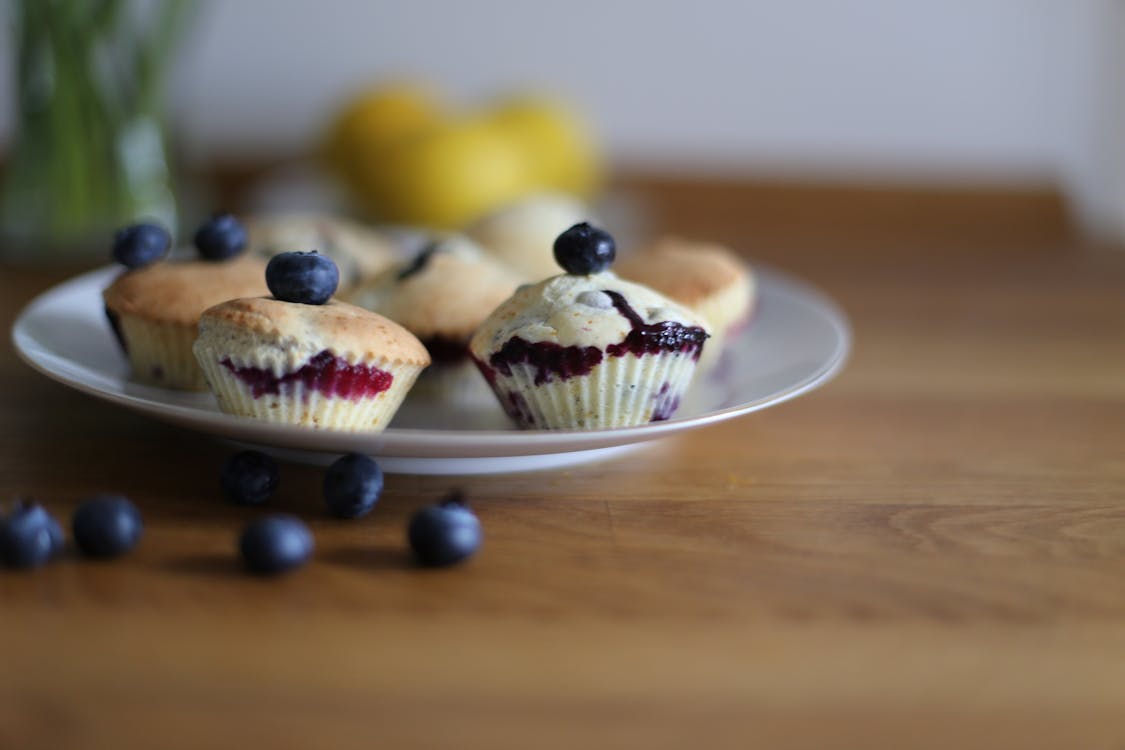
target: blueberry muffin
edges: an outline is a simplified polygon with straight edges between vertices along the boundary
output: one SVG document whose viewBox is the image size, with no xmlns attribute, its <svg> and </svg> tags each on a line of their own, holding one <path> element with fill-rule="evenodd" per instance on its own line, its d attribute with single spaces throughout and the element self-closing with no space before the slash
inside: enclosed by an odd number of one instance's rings
<svg viewBox="0 0 1125 750">
<path fill-rule="evenodd" d="M 555 193 L 544 193 L 534 195 L 507 206 L 481 219 L 466 231 L 467 235 L 493 256 L 529 282 L 535 282 L 557 274 L 559 270 L 553 255 L 553 243 L 562 232 L 578 223 L 592 220 L 590 209 L 573 198 Z"/>
<path fill-rule="evenodd" d="M 380 431 L 386 427 L 421 371 L 431 362 L 421 342 L 401 326 L 371 311 L 330 299 L 339 275 L 335 273 L 330 290 L 309 291 L 310 286 L 324 286 L 320 272 L 331 261 L 314 253 L 286 253 L 272 259 L 266 276 L 273 296 L 231 300 L 206 310 L 201 318 L 194 354 L 222 411 L 269 422 L 350 431 Z"/>
<path fill-rule="evenodd" d="M 592 429 L 630 426 L 671 418 L 688 386 L 708 335 L 703 319 L 649 288 L 618 278 L 609 268 L 615 252 L 611 236 L 585 223 L 564 232 L 555 244 L 555 255 L 568 273 L 520 289 L 489 316 L 473 337 L 469 347 L 477 364 L 510 417 L 524 427 L 547 429 Z"/>
<path fill-rule="evenodd" d="M 473 242 L 457 234 L 435 239 L 408 261 L 396 265 L 351 292 L 348 300 L 396 321 L 420 339 L 431 355 L 433 364 L 420 377 L 414 392 L 416 396 L 473 402 L 491 397 L 470 356 L 469 339 L 488 314 L 513 293 L 520 283 L 520 278 L 481 251 Z"/>
<path fill-rule="evenodd" d="M 106 315 L 115 334 L 130 363 L 134 379 L 143 383 L 184 390 L 206 390 L 206 382 L 192 354 L 199 319 L 204 310 L 218 303 L 233 298 L 267 294 L 264 276 L 265 260 L 243 256 L 227 262 L 201 261 L 164 261 L 126 272 L 117 277 L 103 293 Z"/>
</svg>

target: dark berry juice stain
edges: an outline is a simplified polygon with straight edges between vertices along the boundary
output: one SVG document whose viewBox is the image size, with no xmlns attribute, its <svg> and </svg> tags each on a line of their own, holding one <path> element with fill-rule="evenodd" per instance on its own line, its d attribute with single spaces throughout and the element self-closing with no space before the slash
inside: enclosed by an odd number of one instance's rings
<svg viewBox="0 0 1125 750">
<path fill-rule="evenodd" d="M 656 395 L 652 415 L 650 421 L 664 421 L 670 418 L 679 406 L 680 396 L 678 392 L 672 391 L 670 383 L 664 382 Z"/>
<path fill-rule="evenodd" d="M 555 378 L 562 380 L 589 374 L 594 366 L 600 363 L 603 357 L 602 351 L 596 347 L 564 346 L 551 342 L 529 342 L 519 337 L 514 337 L 506 342 L 501 349 L 491 356 L 488 363 L 493 369 L 506 376 L 511 376 L 511 366 L 517 364 L 527 364 L 535 370 L 534 383 L 539 385 Z"/>
<path fill-rule="evenodd" d="M 378 368 L 361 364 L 353 365 L 334 355 L 327 349 L 317 354 L 297 370 L 278 377 L 268 370 L 254 367 L 239 367 L 234 365 L 229 358 L 223 359 L 220 363 L 251 388 L 252 397 L 258 398 L 266 394 L 278 394 L 286 386 L 301 384 L 326 396 L 357 400 L 374 396 L 389 389 L 393 382 L 393 375 Z"/>
<path fill-rule="evenodd" d="M 410 263 L 398 273 L 397 280 L 402 281 L 422 271 L 426 266 L 435 252 L 439 249 L 440 245 L 436 242 L 431 242 L 420 251 L 417 254 Z"/>
<path fill-rule="evenodd" d="M 506 414 L 518 423 L 527 426 L 534 426 L 535 422 L 534 416 L 525 398 L 521 393 L 513 391 L 508 391 L 505 398 L 501 398 L 501 404 Z"/>
<path fill-rule="evenodd" d="M 606 350 L 608 356 L 623 356 L 630 353 L 638 357 L 648 354 L 656 354 L 664 352 L 677 352 L 689 355 L 698 361 L 704 342 L 709 336 L 704 329 L 694 326 L 688 326 L 672 321 L 663 321 L 647 325 L 619 292 L 603 290 L 611 299 L 615 308 L 630 322 L 632 329 L 622 342 L 609 345 Z"/>
<path fill-rule="evenodd" d="M 119 316 L 115 313 L 107 306 L 104 307 L 105 314 L 117 342 L 124 353 L 128 354 L 128 348 L 120 327 Z"/>
<path fill-rule="evenodd" d="M 452 366 L 460 364 L 469 356 L 468 339 L 457 339 L 439 335 L 422 340 L 423 344 L 429 353 L 433 364 L 437 366 Z"/>
</svg>

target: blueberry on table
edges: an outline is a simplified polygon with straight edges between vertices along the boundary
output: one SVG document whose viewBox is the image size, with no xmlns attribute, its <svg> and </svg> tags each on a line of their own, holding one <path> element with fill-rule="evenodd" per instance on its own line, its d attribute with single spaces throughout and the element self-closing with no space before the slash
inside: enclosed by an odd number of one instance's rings
<svg viewBox="0 0 1125 750">
<path fill-rule="evenodd" d="M 198 228 L 194 236 L 194 243 L 201 257 L 207 260 L 218 261 L 232 258 L 244 250 L 248 242 L 248 233 L 242 223 L 230 213 L 222 213 L 216 215 Z"/>
<path fill-rule="evenodd" d="M 335 263 L 329 258 L 314 251 L 309 252 L 289 252 L 276 255 L 270 259 L 266 271 L 266 283 L 271 293 L 276 299 L 288 302 L 318 305 L 326 303 L 336 291 L 339 283 L 339 272 Z"/>
<path fill-rule="evenodd" d="M 224 497 L 230 502 L 241 505 L 258 505 L 267 501 L 278 487 L 280 476 L 278 465 L 273 458 L 259 451 L 247 450 L 232 455 L 225 461 L 220 471 L 220 484 Z"/>
<path fill-rule="evenodd" d="M 350 452 L 334 462 L 326 472 L 323 484 L 324 499 L 329 512 L 336 517 L 352 519 L 364 516 L 374 507 L 380 496 L 384 485 L 383 472 L 376 461 L 367 456 Z"/>
<path fill-rule="evenodd" d="M 297 568 L 306 562 L 313 552 L 314 544 L 312 535 L 306 525 L 293 516 L 279 514 L 265 517 L 253 522 L 246 527 L 240 536 L 239 547 L 244 564 L 253 573 L 264 575 L 275 575 Z"/>
<path fill-rule="evenodd" d="M 8 516 L 0 519 L 0 560 L 6 566 L 18 568 L 35 568 L 44 564 L 61 551 L 64 542 L 62 530 L 56 519 L 49 514 L 40 504 L 29 500 L 20 500 Z"/>
<path fill-rule="evenodd" d="M 416 512 L 410 521 L 408 529 L 408 542 L 415 556 L 422 565 L 434 567 L 451 565 L 466 559 L 475 553 L 481 544 L 482 532 L 479 520 L 465 504 L 462 495 L 455 493 L 440 504 L 425 507 Z"/>
<path fill-rule="evenodd" d="M 170 233 L 159 225 L 148 223 L 138 223 L 123 228 L 117 231 L 114 237 L 112 256 L 115 261 L 131 269 L 141 268 L 159 260 L 167 254 L 171 247 L 172 241 Z"/>
<path fill-rule="evenodd" d="M 609 268 L 615 260 L 616 252 L 616 243 L 609 233 L 586 222 L 582 222 L 571 227 L 557 237 L 553 246 L 554 256 L 558 264 L 568 273 L 576 275 L 587 275 L 601 272 Z"/>
<path fill-rule="evenodd" d="M 112 558 L 120 556 L 132 550 L 140 540 L 143 532 L 143 524 L 139 511 L 126 497 L 113 494 L 98 494 L 84 501 L 75 512 L 72 521 L 72 531 L 75 544 L 84 556 L 99 558 Z"/>
</svg>

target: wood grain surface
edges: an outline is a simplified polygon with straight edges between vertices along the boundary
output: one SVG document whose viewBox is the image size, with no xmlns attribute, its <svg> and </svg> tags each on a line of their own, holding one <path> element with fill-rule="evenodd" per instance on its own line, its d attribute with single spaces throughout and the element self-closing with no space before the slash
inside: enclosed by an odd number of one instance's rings
<svg viewBox="0 0 1125 750">
<path fill-rule="evenodd" d="M 262 511 L 227 506 L 217 495 L 217 471 L 229 447 L 74 393 L 30 371 L 7 346 L 0 368 L 0 498 L 36 496 L 64 519 L 84 495 L 108 488 L 134 497 L 148 524 L 142 545 L 126 559 L 97 565 L 72 555 L 33 573 L 0 572 L 0 748 L 827 748 L 1125 748 L 1125 253 L 1075 239 L 1059 201 L 1048 193 L 821 189 L 642 179 L 627 184 L 654 228 L 719 240 L 816 283 L 842 305 L 854 324 L 855 352 L 837 381 L 796 401 L 669 440 L 616 461 L 558 472 L 458 479 L 392 475 L 376 512 L 358 522 L 333 521 L 321 511 L 318 469 L 285 463 L 277 506 L 309 521 L 319 548 L 310 566 L 282 580 L 250 579 L 236 565 L 234 542 L 239 526 Z M 456 485 L 465 489 L 485 528 L 482 553 L 461 568 L 428 572 L 410 565 L 403 535 L 408 514 Z M 7 328 L 24 302 L 67 273 L 5 267 L 0 275 L 0 319 Z"/>
</svg>

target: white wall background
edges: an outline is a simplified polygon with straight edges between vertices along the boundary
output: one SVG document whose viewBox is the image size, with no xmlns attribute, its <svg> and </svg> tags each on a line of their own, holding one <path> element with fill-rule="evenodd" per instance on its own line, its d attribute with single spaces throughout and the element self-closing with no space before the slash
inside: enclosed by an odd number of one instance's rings
<svg viewBox="0 0 1125 750">
<path fill-rule="evenodd" d="M 677 4 L 639 0 L 475 0 L 213 0 L 203 3 L 173 76 L 172 105 L 180 141 L 190 156 L 209 158 L 299 149 L 316 137 L 332 109 L 352 91 L 390 76 L 411 75 L 439 83 L 456 101 L 473 102 L 495 93 L 531 88 L 551 90 L 569 99 L 589 116 L 614 163 L 655 169 L 704 168 L 730 173 L 771 173 L 926 180 L 995 179 L 1057 180 L 1071 188 L 1091 213 L 1103 213 L 1125 192 L 1110 165 L 1125 165 L 1114 127 L 1122 77 L 1107 78 L 1121 63 L 1122 0 L 700 0 Z M 0 55 L 0 143 L 11 135 L 11 54 Z"/>
</svg>

